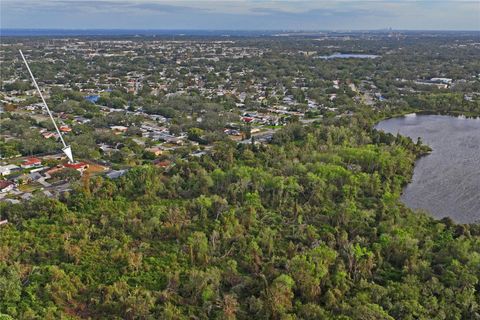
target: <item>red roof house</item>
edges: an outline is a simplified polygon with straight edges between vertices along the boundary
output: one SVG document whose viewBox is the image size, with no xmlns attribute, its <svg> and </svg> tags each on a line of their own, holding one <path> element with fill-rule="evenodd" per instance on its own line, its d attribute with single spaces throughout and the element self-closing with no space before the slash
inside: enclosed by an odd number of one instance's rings
<svg viewBox="0 0 480 320">
<path fill-rule="evenodd" d="M 42 134 L 44 138 L 48 139 L 56 136 L 56 133 L 50 132 L 46 132 Z"/>
<path fill-rule="evenodd" d="M 89 166 L 87 163 L 81 162 L 77 162 L 79 163 L 71 163 L 73 164 L 68 163 L 64 164 L 64 167 L 75 169 L 81 172 L 85 171 Z"/>
<path fill-rule="evenodd" d="M 60 126 L 59 130 L 63 132 L 71 132 L 72 130 L 71 128 L 65 125 L 61 126 Z"/>
<path fill-rule="evenodd" d="M 159 167 L 166 168 L 170 166 L 171 165 L 171 161 L 167 160 L 164 160 L 162 161 L 158 159 L 155 162 L 154 160 L 154 165 Z"/>
<path fill-rule="evenodd" d="M 41 160 L 37 158 L 32 157 L 32 158 L 25 159 L 21 165 L 22 168 L 31 168 L 42 165 L 41 164 Z"/>
<path fill-rule="evenodd" d="M 0 192 L 7 192 L 12 190 L 15 186 L 15 184 L 13 182 L 4 180 L 0 180 Z"/>
<path fill-rule="evenodd" d="M 45 172 L 46 174 L 51 175 L 57 172 L 62 170 L 61 166 L 60 165 L 56 167 L 54 167 Z"/>
</svg>

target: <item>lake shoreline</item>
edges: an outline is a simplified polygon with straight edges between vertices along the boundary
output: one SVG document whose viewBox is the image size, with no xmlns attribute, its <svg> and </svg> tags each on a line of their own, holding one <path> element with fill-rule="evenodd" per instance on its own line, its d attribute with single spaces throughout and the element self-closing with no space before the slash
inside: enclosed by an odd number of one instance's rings
<svg viewBox="0 0 480 320">
<path fill-rule="evenodd" d="M 480 147 L 478 143 L 480 139 L 480 117 L 468 117 L 464 115 L 429 114 L 423 113 L 407 113 L 400 116 L 382 120 L 376 123 L 373 129 L 409 137 L 413 140 L 420 136 L 423 144 L 428 146 L 433 150 L 421 154 L 415 159 L 413 173 L 402 190 L 401 199 L 404 204 L 413 210 L 421 209 L 429 212 L 431 216 L 437 219 L 448 217 L 458 223 L 478 223 L 480 219 L 480 200 L 474 193 L 480 186 L 476 179 L 480 180 L 480 170 L 478 170 L 478 163 L 480 156 Z"/>
</svg>

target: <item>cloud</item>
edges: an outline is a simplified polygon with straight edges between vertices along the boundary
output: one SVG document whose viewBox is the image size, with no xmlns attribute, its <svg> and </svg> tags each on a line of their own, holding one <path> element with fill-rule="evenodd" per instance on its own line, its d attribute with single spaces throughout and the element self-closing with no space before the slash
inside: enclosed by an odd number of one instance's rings
<svg viewBox="0 0 480 320">
<path fill-rule="evenodd" d="M 235 0 L 231 1 L 215 0 L 202 1 L 180 0 L 46 0 L 1 0 L 1 28 L 99 28 L 200 29 L 324 29 L 374 29 L 388 27 L 403 29 L 471 29 L 480 30 L 480 1 L 444 0 L 437 1 L 381 0 L 357 1 L 347 0 L 326 1 L 302 0 L 281 1 L 267 0 Z"/>
<path fill-rule="evenodd" d="M 79 10 L 85 12 L 95 13 L 99 11 L 105 12 L 120 11 L 126 13 L 138 10 L 147 11 L 151 13 L 173 13 L 190 12 L 193 8 L 186 6 L 173 5 L 162 1 L 135 1 L 107 0 L 41 0 L 43 1 L 33 0 L 20 1 L 14 0 L 3 0 L 4 4 L 2 9 L 15 11 L 17 10 L 34 12 L 35 11 L 39 11 L 52 10 L 52 12 L 65 11 L 74 12 Z M 200 7 L 195 10 L 202 10 Z"/>
</svg>

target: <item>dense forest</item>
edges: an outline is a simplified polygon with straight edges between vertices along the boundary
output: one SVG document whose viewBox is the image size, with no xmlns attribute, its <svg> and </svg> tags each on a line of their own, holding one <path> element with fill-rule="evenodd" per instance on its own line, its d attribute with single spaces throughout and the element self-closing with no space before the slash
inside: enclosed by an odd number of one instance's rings
<svg viewBox="0 0 480 320">
<path fill-rule="evenodd" d="M 399 201 L 401 190 L 411 177 L 415 159 L 428 152 L 428 147 L 408 138 L 373 130 L 372 113 L 359 112 L 351 117 L 326 118 L 308 126 L 293 122 L 274 134 L 271 144 L 241 144 L 225 141 L 217 141 L 211 153 L 198 158 L 176 159 L 168 169 L 147 165 L 134 167 L 124 176 L 116 180 L 84 176 L 72 193 L 59 200 L 40 198 L 21 204 L 1 204 L 2 216 L 10 221 L 0 229 L 0 319 L 343 319 L 480 319 L 480 225 L 457 225 L 449 219 L 436 220 L 407 208 Z"/>
</svg>

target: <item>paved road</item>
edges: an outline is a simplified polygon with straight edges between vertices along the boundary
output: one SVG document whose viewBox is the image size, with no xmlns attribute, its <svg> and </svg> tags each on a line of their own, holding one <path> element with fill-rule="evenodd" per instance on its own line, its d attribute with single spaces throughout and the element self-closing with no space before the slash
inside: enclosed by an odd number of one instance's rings
<svg viewBox="0 0 480 320">
<path fill-rule="evenodd" d="M 41 185 L 45 187 L 49 187 L 52 185 L 44 180 L 49 179 L 52 177 L 47 173 L 44 174 L 46 175 L 42 177 L 37 180 L 40 184 L 43 184 Z"/>
<path fill-rule="evenodd" d="M 45 187 L 45 191 L 53 191 L 57 193 L 62 192 L 69 190 L 70 190 L 70 184 L 71 183 L 67 182 L 59 185 L 52 185 L 46 188 Z"/>
</svg>

